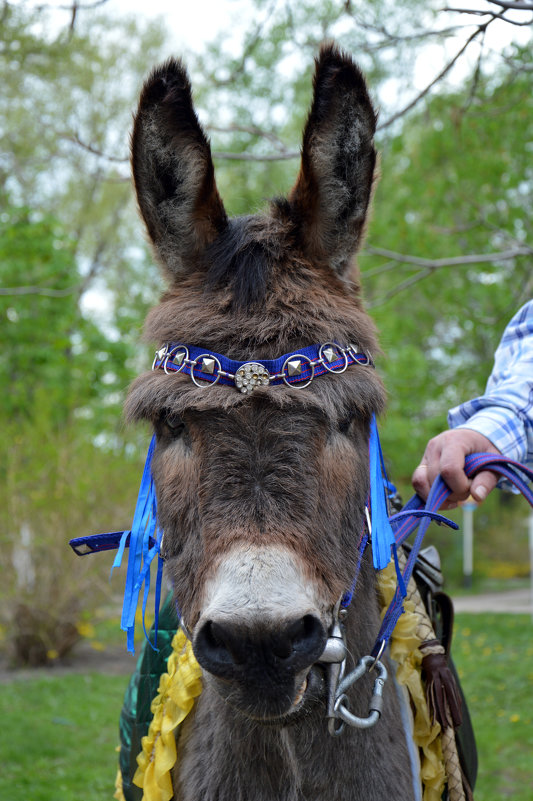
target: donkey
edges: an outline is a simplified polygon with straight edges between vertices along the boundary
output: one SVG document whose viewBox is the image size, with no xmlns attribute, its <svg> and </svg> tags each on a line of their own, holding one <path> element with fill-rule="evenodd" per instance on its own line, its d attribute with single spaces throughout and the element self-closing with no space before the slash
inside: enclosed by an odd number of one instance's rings
<svg viewBox="0 0 533 801">
<path fill-rule="evenodd" d="M 320 662 L 341 598 L 354 581 L 369 489 L 368 444 L 372 415 L 383 411 L 385 390 L 369 359 L 377 350 L 375 328 L 363 308 L 354 257 L 362 242 L 375 177 L 376 155 L 373 142 L 377 118 L 361 72 L 349 55 L 326 43 L 316 60 L 312 103 L 304 131 L 300 171 L 288 197 L 274 199 L 266 212 L 229 220 L 217 190 L 209 142 L 195 114 L 188 75 L 182 63 L 172 59 L 155 69 L 143 87 L 132 136 L 132 164 L 138 203 L 156 256 L 170 287 L 147 317 L 146 338 L 159 343 L 187 343 L 205 352 L 192 360 L 184 345 L 173 349 L 175 372 L 169 368 L 169 351 L 162 348 L 159 368 L 134 380 L 125 406 L 128 419 L 152 421 L 157 438 L 152 464 L 167 570 L 184 625 L 203 673 L 203 692 L 180 730 L 178 760 L 172 775 L 175 801 L 403 801 L 416 797 L 399 701 L 391 681 L 385 686 L 382 719 L 370 730 L 350 728 L 339 737 L 329 736 L 326 718 L 326 670 Z M 380 623 L 375 573 L 368 550 L 362 556 L 355 594 L 344 623 L 350 663 L 370 652 Z M 286 362 L 275 386 L 256 361 L 274 359 L 318 343 L 329 343 L 320 350 L 322 374 L 313 368 L 305 385 L 285 380 L 309 367 L 304 357 Z M 214 354 L 254 365 L 255 374 L 230 387 L 217 379 L 229 375 Z M 369 680 L 347 692 L 351 709 L 361 716 L 368 710 Z M 184 361 L 193 366 L 188 375 L 179 369 Z M 326 364 L 339 357 L 342 370 Z M 349 359 L 356 351 L 367 358 Z"/>
</svg>

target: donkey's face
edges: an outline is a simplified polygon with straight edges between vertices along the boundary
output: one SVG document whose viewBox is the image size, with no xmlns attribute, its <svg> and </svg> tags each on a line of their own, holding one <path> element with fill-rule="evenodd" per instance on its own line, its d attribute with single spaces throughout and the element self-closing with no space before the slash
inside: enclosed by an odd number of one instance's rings
<svg viewBox="0 0 533 801">
<path fill-rule="evenodd" d="M 126 403 L 129 417 L 151 419 L 158 435 L 153 470 L 157 491 L 159 523 L 164 532 L 164 550 L 179 609 L 192 634 L 194 651 L 208 681 L 237 708 L 255 718 L 290 716 L 312 693 L 308 673 L 322 653 L 335 604 L 352 583 L 368 485 L 367 447 L 370 416 L 382 407 L 383 391 L 372 367 L 352 366 L 340 375 L 323 374 L 302 390 L 284 385 L 258 388 L 250 396 L 220 385 L 197 388 L 187 376 L 156 371 L 138 378 Z M 362 352 L 376 352 L 373 327 L 361 308 L 351 262 L 362 237 L 376 162 L 372 141 L 376 119 L 360 72 L 351 59 L 330 46 L 323 48 L 316 66 L 313 102 L 304 134 L 300 174 L 288 199 L 273 202 L 268 214 L 228 220 L 216 188 L 209 145 L 195 115 L 188 78 L 182 64 L 171 60 L 153 73 L 143 89 L 132 138 L 132 163 L 139 205 L 157 256 L 170 280 L 170 290 L 148 317 L 147 332 L 151 340 L 197 345 L 237 360 L 271 359 L 311 344 L 356 342 Z"/>
</svg>

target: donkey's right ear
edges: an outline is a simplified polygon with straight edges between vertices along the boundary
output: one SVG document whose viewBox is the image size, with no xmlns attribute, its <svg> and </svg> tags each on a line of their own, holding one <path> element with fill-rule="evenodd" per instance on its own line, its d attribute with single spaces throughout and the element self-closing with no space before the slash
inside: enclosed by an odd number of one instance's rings
<svg viewBox="0 0 533 801">
<path fill-rule="evenodd" d="M 175 279 L 195 266 L 207 245 L 213 241 L 227 223 L 226 214 L 216 186 L 209 142 L 199 122 L 193 106 L 189 79 L 183 64 L 177 60 L 171 59 L 154 70 L 144 85 L 134 123 L 131 145 L 132 168 L 139 206 L 158 258 L 171 278 Z"/>
</svg>

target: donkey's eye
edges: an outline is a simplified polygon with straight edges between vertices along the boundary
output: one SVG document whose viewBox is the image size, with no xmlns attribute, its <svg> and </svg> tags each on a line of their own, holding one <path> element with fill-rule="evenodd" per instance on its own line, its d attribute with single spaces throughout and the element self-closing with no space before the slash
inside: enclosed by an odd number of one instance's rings
<svg viewBox="0 0 533 801">
<path fill-rule="evenodd" d="M 180 416 L 172 413 L 169 413 L 162 416 L 162 422 L 168 433 L 173 437 L 178 437 L 182 435 L 185 429 L 185 425 L 183 421 Z"/>
<path fill-rule="evenodd" d="M 356 412 L 352 411 L 339 421 L 338 426 L 338 430 L 343 434 L 348 434 L 352 423 L 356 416 Z"/>
</svg>

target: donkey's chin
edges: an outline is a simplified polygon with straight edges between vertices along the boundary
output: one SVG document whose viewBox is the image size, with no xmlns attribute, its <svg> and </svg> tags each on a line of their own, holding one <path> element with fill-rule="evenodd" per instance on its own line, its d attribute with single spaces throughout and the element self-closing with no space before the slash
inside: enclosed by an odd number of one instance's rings
<svg viewBox="0 0 533 801">
<path fill-rule="evenodd" d="M 209 675 L 204 682 L 214 690 L 234 711 L 255 722 L 267 725 L 288 725 L 309 714 L 324 698 L 324 681 L 322 671 L 313 667 L 300 672 L 289 682 L 285 679 L 278 683 L 269 681 L 262 684 L 228 681 Z"/>
</svg>

